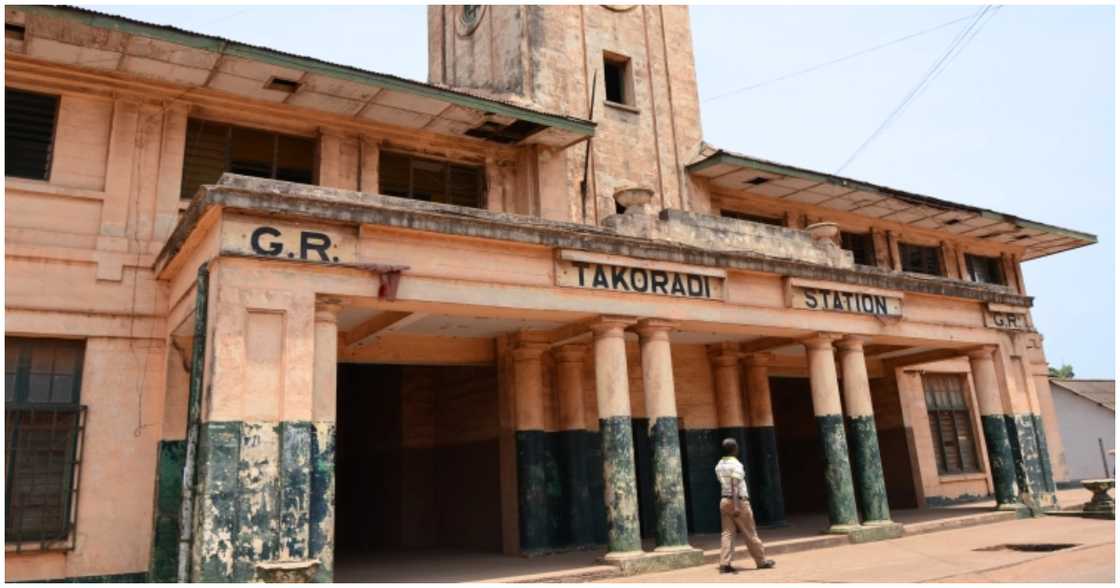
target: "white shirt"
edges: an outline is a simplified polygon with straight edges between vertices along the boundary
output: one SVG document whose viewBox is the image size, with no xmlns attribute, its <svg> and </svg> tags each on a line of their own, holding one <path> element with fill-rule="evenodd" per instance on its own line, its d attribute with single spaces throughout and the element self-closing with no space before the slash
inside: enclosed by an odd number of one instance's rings
<svg viewBox="0 0 1120 588">
<path fill-rule="evenodd" d="M 721 486 L 721 497 L 733 497 L 733 488 L 737 487 L 739 490 L 739 496 L 744 499 L 749 498 L 745 476 L 745 471 L 743 466 L 739 460 L 732 456 L 726 456 L 721 459 L 715 468 L 716 474 Z"/>
</svg>

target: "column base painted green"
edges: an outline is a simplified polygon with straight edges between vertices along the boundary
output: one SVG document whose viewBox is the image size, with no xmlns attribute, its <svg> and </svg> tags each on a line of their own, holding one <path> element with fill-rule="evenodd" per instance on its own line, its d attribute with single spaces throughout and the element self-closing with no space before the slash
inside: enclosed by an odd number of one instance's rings
<svg viewBox="0 0 1120 588">
<path fill-rule="evenodd" d="M 1005 419 L 1002 415 L 981 415 L 981 421 L 988 455 L 990 471 L 992 475 L 997 504 L 1001 506 L 1009 506 L 1020 505 L 1017 479 L 1013 453 L 1010 442 Z"/>
<path fill-rule="evenodd" d="M 848 443 L 851 449 L 852 468 L 859 504 L 864 520 L 887 523 L 891 520 L 874 417 L 870 415 L 847 418 Z"/>
<path fill-rule="evenodd" d="M 1049 499 L 1049 506 L 1057 506 L 1057 501 L 1056 496 L 1057 488 L 1053 473 L 1052 461 L 1050 456 L 1046 434 L 1041 415 L 1033 414 L 1032 417 L 1033 425 L 1039 452 L 1040 461 L 1043 486 Z"/>
<path fill-rule="evenodd" d="M 539 431 L 516 431 L 516 434 L 520 540 L 521 551 L 527 554 L 550 551 L 565 543 L 561 535 L 566 533 L 563 517 L 563 490 L 559 464 L 557 459 L 558 435 Z"/>
<path fill-rule="evenodd" d="M 284 561 L 318 561 L 316 581 L 330 581 L 333 576 L 333 493 L 333 463 L 334 423 L 286 422 L 249 422 L 231 421 L 203 423 L 200 428 L 197 493 L 198 507 L 193 546 L 192 581 L 211 582 L 248 582 L 259 578 L 258 564 Z"/>
<path fill-rule="evenodd" d="M 679 419 L 675 417 L 659 417 L 652 420 L 649 430 L 650 440 L 652 448 L 652 461 L 654 480 L 654 501 L 656 514 L 655 541 L 658 548 L 679 548 L 688 544 L 687 522 L 679 436 Z"/>
<path fill-rule="evenodd" d="M 186 454 L 186 440 L 161 440 L 159 444 L 156 471 L 156 495 L 153 528 L 153 542 L 148 573 L 152 582 L 168 583 L 177 581 L 179 554 L 180 517 L 182 501 L 182 477 Z"/>
<path fill-rule="evenodd" d="M 576 548 L 596 544 L 595 529 L 595 521 L 593 517 L 591 480 L 588 474 L 588 456 L 591 452 L 591 442 L 596 441 L 590 433 L 584 430 L 570 430 L 558 433 L 560 449 L 563 455 L 563 471 L 562 476 L 565 483 L 564 511 L 567 524 L 569 543 Z"/>
<path fill-rule="evenodd" d="M 680 431 L 689 532 L 697 534 L 720 533 L 720 515 L 718 507 L 720 498 L 720 488 L 714 469 L 720 458 L 720 431 L 716 429 L 685 429 Z"/>
<path fill-rule="evenodd" d="M 749 447 L 748 464 L 749 477 L 753 478 L 753 486 L 751 490 L 751 501 L 757 525 L 766 528 L 787 526 L 778 455 L 776 432 L 773 426 L 767 427 L 747 427 L 746 432 Z"/>
<path fill-rule="evenodd" d="M 836 530 L 859 525 L 858 513 L 853 484 L 843 420 L 839 414 L 816 417 L 820 441 L 826 468 L 825 474 L 827 505 L 830 525 L 829 532 Z"/>
<path fill-rule="evenodd" d="M 1020 491 L 1028 493 L 1033 500 L 1041 505 L 1050 503 L 1055 498 L 1048 490 L 1043 471 L 1042 457 L 1035 429 L 1035 421 L 1032 415 L 1026 413 L 1021 415 L 1004 415 L 1011 447 L 1014 456 Z"/>
<path fill-rule="evenodd" d="M 599 419 L 603 463 L 604 497 L 607 514 L 607 540 L 608 552 L 618 554 L 641 551 L 641 543 L 638 513 L 637 491 L 634 460 L 633 433 L 630 416 L 620 416 Z"/>
</svg>

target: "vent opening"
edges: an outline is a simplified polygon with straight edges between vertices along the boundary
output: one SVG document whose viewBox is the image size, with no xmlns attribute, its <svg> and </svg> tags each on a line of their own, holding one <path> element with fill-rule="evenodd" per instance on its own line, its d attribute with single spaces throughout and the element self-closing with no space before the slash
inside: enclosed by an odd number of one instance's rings
<svg viewBox="0 0 1120 588">
<path fill-rule="evenodd" d="M 770 179 L 759 176 L 746 181 L 743 183 L 756 186 L 764 184 L 770 181 Z"/>
<path fill-rule="evenodd" d="M 954 219 L 949 219 L 943 222 L 945 223 L 942 224 L 949 226 L 956 225 L 961 223 L 961 219 L 952 218 Z"/>
<path fill-rule="evenodd" d="M 487 121 L 474 128 L 467 130 L 464 135 L 504 144 L 517 143 L 530 136 L 546 128 L 542 125 L 528 121 L 518 120 L 506 125 L 491 121 Z"/>
<path fill-rule="evenodd" d="M 26 30 L 24 25 L 10 23 L 6 23 L 5 28 L 5 38 L 14 40 L 23 41 L 25 37 Z"/>
<path fill-rule="evenodd" d="M 271 77 L 264 87 L 265 89 L 274 90 L 289 93 L 295 93 L 301 85 L 298 81 L 280 78 Z"/>
</svg>

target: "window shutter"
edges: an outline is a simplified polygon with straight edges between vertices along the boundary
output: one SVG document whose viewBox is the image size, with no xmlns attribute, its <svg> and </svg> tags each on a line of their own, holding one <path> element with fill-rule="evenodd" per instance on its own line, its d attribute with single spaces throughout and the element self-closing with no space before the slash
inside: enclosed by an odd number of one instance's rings
<svg viewBox="0 0 1120 588">
<path fill-rule="evenodd" d="M 183 182 L 181 198 L 192 198 L 201 185 L 216 183 L 226 168 L 227 148 L 230 132 L 230 126 L 190 118 L 188 125 L 183 173 Z"/>
<path fill-rule="evenodd" d="M 5 121 L 5 175 L 9 176 L 40 180 L 49 180 L 52 151 L 59 100 L 57 96 L 45 95 L 6 88 Z"/>
</svg>

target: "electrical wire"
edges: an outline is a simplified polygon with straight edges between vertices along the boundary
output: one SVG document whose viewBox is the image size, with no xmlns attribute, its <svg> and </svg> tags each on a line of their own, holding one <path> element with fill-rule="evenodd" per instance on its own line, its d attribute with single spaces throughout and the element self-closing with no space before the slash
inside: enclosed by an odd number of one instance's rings
<svg viewBox="0 0 1120 588">
<path fill-rule="evenodd" d="M 933 27 L 923 30 L 828 61 L 742 87 L 705 99 L 702 103 L 707 103 L 741 93 L 749 91 L 778 82 L 798 77 L 805 74 L 861 56 L 865 55 L 884 48 L 937 31 L 957 23 L 973 18 L 976 14 L 971 14 L 966 16 L 947 21 Z"/>
<path fill-rule="evenodd" d="M 901 115 L 949 65 L 963 50 L 987 23 L 999 8 L 987 5 L 974 14 L 970 23 L 959 32 L 945 50 L 930 67 L 921 79 L 883 121 L 853 152 L 834 173 L 840 173 L 850 165 L 868 146 L 892 125 Z"/>
</svg>

